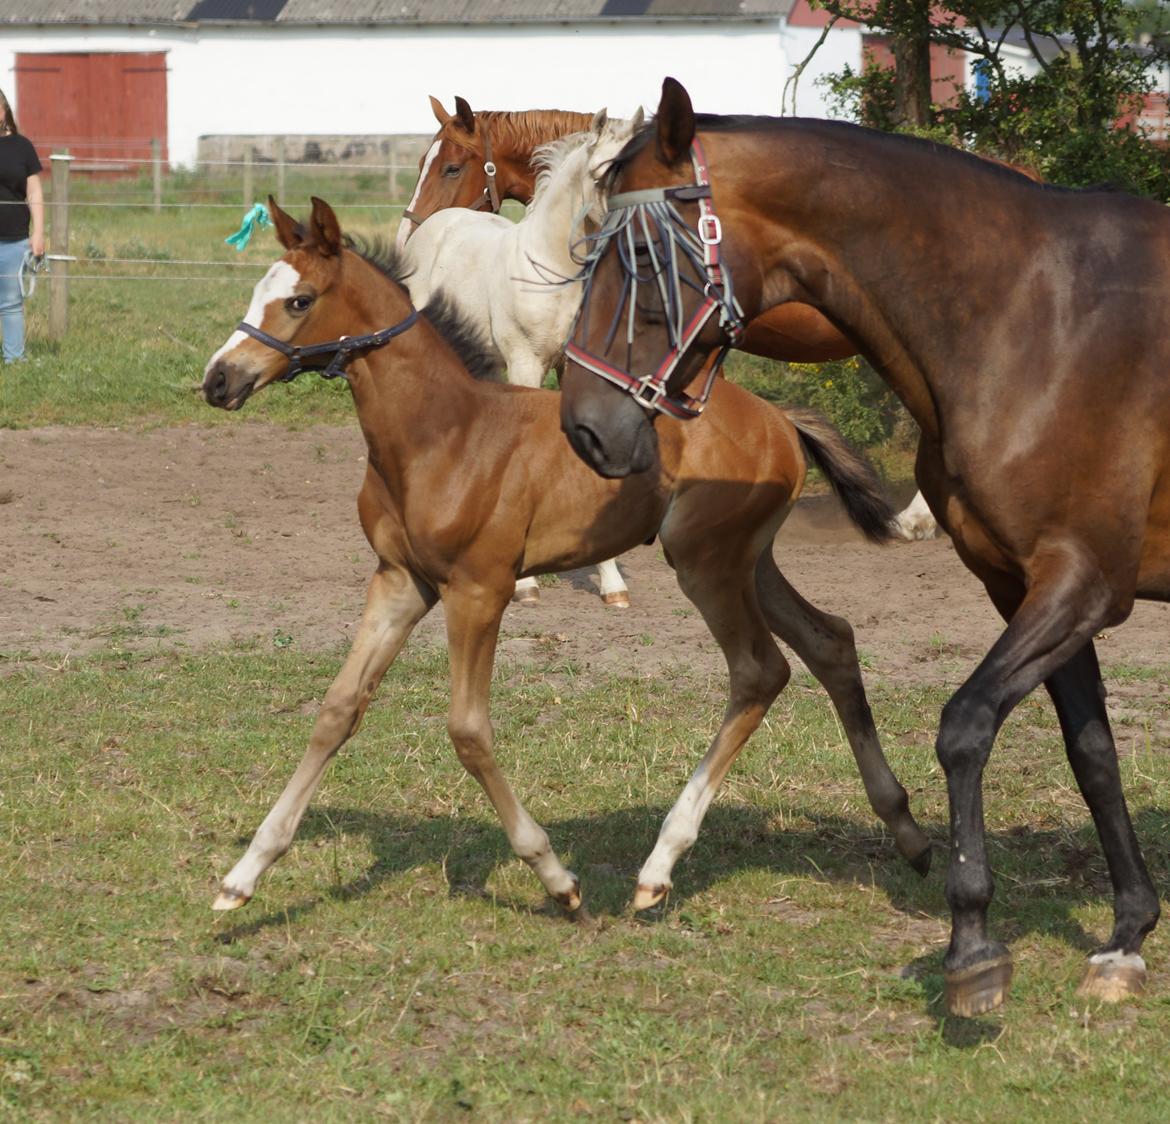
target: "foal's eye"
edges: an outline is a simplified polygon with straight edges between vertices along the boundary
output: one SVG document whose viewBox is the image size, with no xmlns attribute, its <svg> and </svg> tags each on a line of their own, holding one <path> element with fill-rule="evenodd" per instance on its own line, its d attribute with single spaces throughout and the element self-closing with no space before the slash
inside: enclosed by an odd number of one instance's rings
<svg viewBox="0 0 1170 1124">
<path fill-rule="evenodd" d="M 286 302 L 286 307 L 290 312 L 297 313 L 304 313 L 310 308 L 314 300 L 312 296 L 305 294 L 299 294 L 290 298 Z"/>
<path fill-rule="evenodd" d="M 463 171 L 463 165 L 451 163 L 444 166 L 441 174 L 445 177 L 452 178 L 457 176 Z"/>
</svg>

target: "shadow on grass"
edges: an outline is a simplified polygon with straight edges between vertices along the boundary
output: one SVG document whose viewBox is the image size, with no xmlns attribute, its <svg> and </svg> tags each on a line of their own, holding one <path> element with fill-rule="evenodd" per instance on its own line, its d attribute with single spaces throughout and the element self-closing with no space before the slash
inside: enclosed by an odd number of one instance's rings
<svg viewBox="0 0 1170 1124">
<path fill-rule="evenodd" d="M 945 874 L 945 827 L 931 824 L 935 859 L 931 874 L 923 880 L 898 856 L 889 837 L 845 818 L 799 809 L 794 816 L 812 824 L 812 828 L 771 830 L 765 812 L 744 806 L 720 806 L 709 811 L 696 845 L 677 867 L 671 906 L 677 906 L 738 872 L 762 868 L 781 876 L 809 877 L 828 882 L 873 885 L 903 914 L 949 919 L 942 891 Z M 502 910 L 562 915 L 551 901 L 538 908 L 486 890 L 492 871 L 515 858 L 498 825 L 443 816 L 420 818 L 335 806 L 307 812 L 297 837 L 300 845 L 340 833 L 365 835 L 374 854 L 374 862 L 361 876 L 330 891 L 339 901 L 360 898 L 384 881 L 423 865 L 443 862 L 452 896 L 483 897 Z M 1011 941 L 1033 932 L 1055 937 L 1085 956 L 1100 944 L 1073 916 L 1082 905 L 1112 900 L 1110 886 L 1091 826 L 1079 831 L 1017 831 L 989 834 L 988 843 L 1000 886 L 994 913 L 995 936 Z M 547 823 L 546 828 L 556 850 L 581 879 L 587 908 L 595 918 L 627 915 L 636 873 L 652 846 L 667 808 L 642 806 Z M 1002 1028 L 996 1020 L 947 1018 L 941 1003 L 942 949 L 911 961 L 903 974 L 918 984 L 929 1013 L 937 1019 L 945 1041 L 958 1047 L 974 1046 L 997 1036 Z M 1144 809 L 1134 819 L 1138 837 L 1147 843 L 1155 885 L 1166 884 L 1170 857 L 1158 841 L 1170 838 L 1170 810 Z M 228 944 L 312 913 L 316 899 L 278 909 L 222 931 L 217 938 Z"/>
</svg>

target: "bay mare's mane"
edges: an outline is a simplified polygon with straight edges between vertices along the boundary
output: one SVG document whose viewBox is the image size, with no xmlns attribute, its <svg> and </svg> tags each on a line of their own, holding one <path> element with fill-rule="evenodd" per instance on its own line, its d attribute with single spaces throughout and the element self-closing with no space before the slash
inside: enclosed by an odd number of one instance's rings
<svg viewBox="0 0 1170 1124">
<path fill-rule="evenodd" d="M 490 135 L 494 149 L 503 152 L 530 152 L 537 147 L 561 137 L 588 129 L 592 114 L 556 110 L 494 111 L 476 111 L 475 117 L 479 125 L 477 132 L 483 131 Z M 457 127 L 444 130 L 446 138 L 461 147 L 478 152 L 473 136 Z"/>
<path fill-rule="evenodd" d="M 965 167 L 1021 185 L 1026 184 L 1036 189 L 1057 193 L 1081 194 L 1086 192 L 1115 190 L 1109 185 L 1096 185 L 1086 188 L 1066 187 L 1036 180 L 997 158 L 993 159 L 924 138 L 886 132 L 847 122 L 818 119 L 748 115 L 695 114 L 695 132 L 755 132 L 775 134 L 785 130 L 800 130 L 836 132 L 844 144 L 851 138 L 863 138 L 908 151 L 963 163 Z M 615 177 L 631 159 L 645 148 L 656 137 L 656 123 L 652 118 L 618 153 L 607 172 L 605 186 L 610 188 Z"/>
<path fill-rule="evenodd" d="M 495 380 L 498 376 L 496 365 L 480 329 L 440 290 L 435 293 L 421 312 L 452 349 L 472 377 L 479 380 Z M 401 288 L 409 301 L 405 283 L 412 271 L 405 258 L 389 239 L 379 235 L 367 236 L 346 233 L 343 239 L 344 245 L 377 270 L 390 281 Z"/>
</svg>

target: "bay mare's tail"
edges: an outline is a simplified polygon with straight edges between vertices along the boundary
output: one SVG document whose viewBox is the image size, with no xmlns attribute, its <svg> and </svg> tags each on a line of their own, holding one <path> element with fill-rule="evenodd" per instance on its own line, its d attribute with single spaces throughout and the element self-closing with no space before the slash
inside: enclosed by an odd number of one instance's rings
<svg viewBox="0 0 1170 1124">
<path fill-rule="evenodd" d="M 851 447 L 822 414 L 810 409 L 782 407 L 783 411 L 797 430 L 807 456 L 820 469 L 841 501 L 849 518 L 871 542 L 884 543 L 895 537 L 892 522 L 895 514 L 885 495 L 875 470 L 863 456 Z"/>
</svg>

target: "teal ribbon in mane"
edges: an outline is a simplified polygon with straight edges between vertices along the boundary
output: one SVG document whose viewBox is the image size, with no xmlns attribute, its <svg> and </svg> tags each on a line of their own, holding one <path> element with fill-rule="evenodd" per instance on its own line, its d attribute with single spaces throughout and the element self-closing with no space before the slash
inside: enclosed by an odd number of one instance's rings
<svg viewBox="0 0 1170 1124">
<path fill-rule="evenodd" d="M 272 226 L 266 205 L 261 203 L 256 203 L 244 216 L 239 230 L 223 239 L 226 243 L 235 247 L 238 252 L 244 250 L 248 244 L 254 231 L 258 227 L 263 228 Z"/>
</svg>

